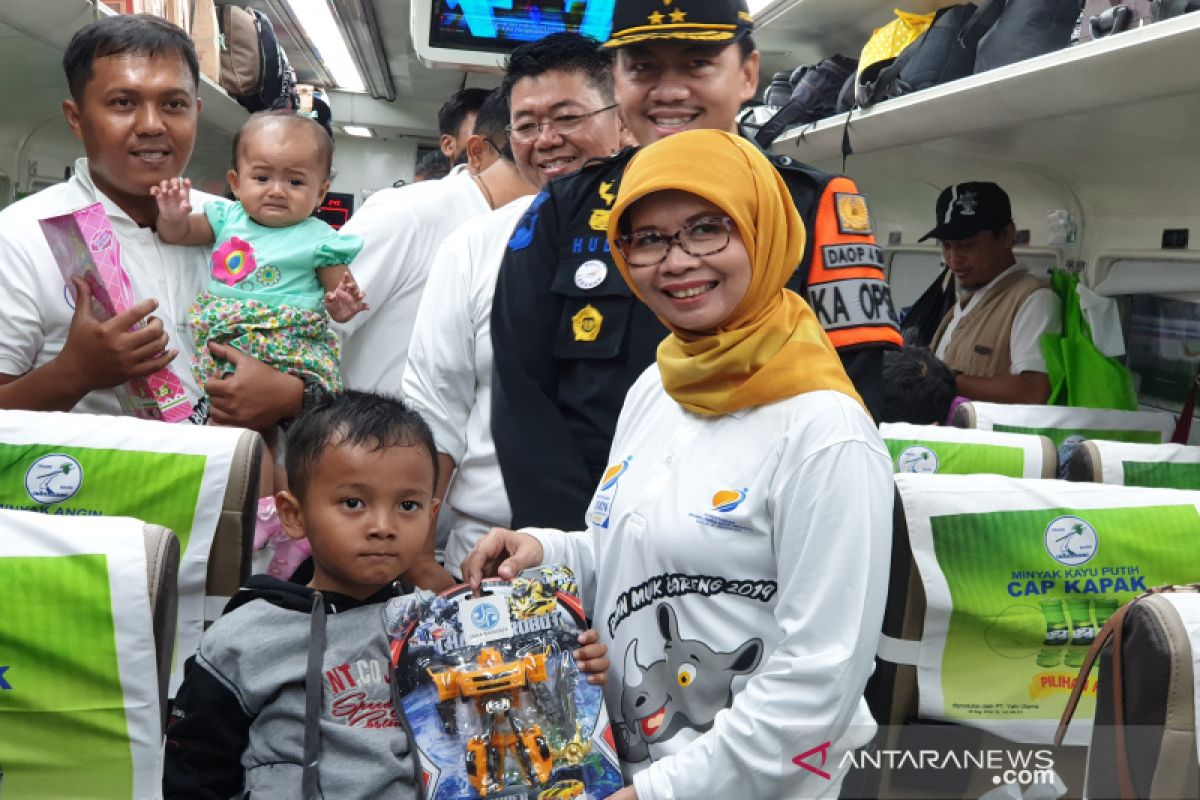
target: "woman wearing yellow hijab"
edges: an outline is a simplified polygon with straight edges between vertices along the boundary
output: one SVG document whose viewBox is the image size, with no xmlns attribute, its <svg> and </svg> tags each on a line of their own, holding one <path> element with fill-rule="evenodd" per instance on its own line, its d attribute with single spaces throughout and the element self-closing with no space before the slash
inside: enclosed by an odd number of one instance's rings
<svg viewBox="0 0 1200 800">
<path fill-rule="evenodd" d="M 623 799 L 836 797 L 842 778 L 841 755 L 869 739 L 875 727 L 862 699 L 880 629 L 887 585 L 893 489 L 890 457 L 808 304 L 784 287 L 804 248 L 804 229 L 782 180 L 754 145 L 722 131 L 681 132 L 642 149 L 629 164 L 610 217 L 609 236 L 618 267 L 630 286 L 670 330 L 651 366 L 632 387 L 623 406 L 610 461 L 592 501 L 584 531 L 492 531 L 462 566 L 473 583 L 496 561 L 503 578 L 536 563 L 565 563 L 575 567 L 585 603 L 614 661 L 605 692 L 620 755 L 633 784 L 614 796 Z"/>
</svg>

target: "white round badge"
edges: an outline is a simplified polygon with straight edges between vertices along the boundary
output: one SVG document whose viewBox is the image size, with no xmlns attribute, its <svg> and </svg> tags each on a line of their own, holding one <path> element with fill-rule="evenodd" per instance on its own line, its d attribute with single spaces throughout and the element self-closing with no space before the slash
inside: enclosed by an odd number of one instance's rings
<svg viewBox="0 0 1200 800">
<path fill-rule="evenodd" d="M 25 488 L 30 498 L 43 505 L 50 505 L 68 500 L 78 492 L 83 482 L 83 470 L 79 462 L 72 457 L 64 454 L 53 453 L 40 457 L 31 464 L 25 473 Z"/>
<path fill-rule="evenodd" d="M 1098 549 L 1098 536 L 1094 526 L 1077 516 L 1068 515 L 1056 518 L 1045 528 L 1044 539 L 1046 549 L 1050 556 L 1065 566 L 1078 566 L 1090 560 Z"/>
<path fill-rule="evenodd" d="M 583 262 L 576 270 L 574 280 L 577 287 L 581 289 L 588 290 L 595 288 L 604 282 L 607 276 L 608 268 L 604 262 L 594 259 Z"/>
<path fill-rule="evenodd" d="M 936 453 L 926 446 L 913 445 L 906 448 L 898 455 L 897 462 L 899 471 L 903 473 L 919 473 L 932 474 L 937 472 L 939 462 Z"/>
</svg>

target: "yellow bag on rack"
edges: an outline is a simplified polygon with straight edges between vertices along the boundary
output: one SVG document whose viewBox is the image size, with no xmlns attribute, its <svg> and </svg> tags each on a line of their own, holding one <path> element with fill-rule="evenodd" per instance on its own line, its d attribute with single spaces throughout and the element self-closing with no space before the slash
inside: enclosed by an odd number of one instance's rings
<svg viewBox="0 0 1200 800">
<path fill-rule="evenodd" d="M 894 64 L 901 53 L 921 37 L 931 27 L 938 13 L 916 14 L 895 9 L 896 19 L 884 26 L 875 30 L 862 50 L 854 85 L 854 104 L 862 108 L 867 108 L 885 97 L 886 86 L 889 81 L 881 79 L 888 67 Z"/>
<path fill-rule="evenodd" d="M 925 14 L 915 14 L 895 9 L 896 19 L 884 26 L 875 30 L 862 50 L 859 62 L 858 71 L 860 82 L 865 69 L 881 62 L 891 62 L 909 45 L 928 29 L 936 16 L 936 12 Z"/>
</svg>

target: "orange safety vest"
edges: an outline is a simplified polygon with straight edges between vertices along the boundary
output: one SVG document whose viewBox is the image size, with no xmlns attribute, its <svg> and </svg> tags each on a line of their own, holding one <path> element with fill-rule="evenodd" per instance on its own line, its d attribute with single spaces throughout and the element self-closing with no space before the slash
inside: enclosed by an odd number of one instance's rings
<svg viewBox="0 0 1200 800">
<path fill-rule="evenodd" d="M 889 287 L 885 278 L 883 253 L 876 241 L 866 200 L 852 180 L 842 175 L 831 179 L 822 192 L 812 232 L 812 252 L 806 288 L 807 299 L 834 346 L 839 349 L 876 344 L 901 346 L 903 342 Z"/>
</svg>

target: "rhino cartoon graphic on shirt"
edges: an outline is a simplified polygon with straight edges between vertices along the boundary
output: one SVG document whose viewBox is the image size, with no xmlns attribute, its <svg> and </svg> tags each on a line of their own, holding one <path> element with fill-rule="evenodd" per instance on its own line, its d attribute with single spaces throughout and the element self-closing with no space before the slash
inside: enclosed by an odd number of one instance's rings
<svg viewBox="0 0 1200 800">
<path fill-rule="evenodd" d="M 622 722 L 615 725 L 618 749 L 623 760 L 631 762 L 642 761 L 649 757 L 649 745 L 666 741 L 684 728 L 705 732 L 711 727 L 718 711 L 730 706 L 732 702 L 731 681 L 737 676 L 752 673 L 761 660 L 764 645 L 760 638 L 751 639 L 731 652 L 718 652 L 700 640 L 681 638 L 675 613 L 670 604 L 662 603 L 655 610 L 659 629 L 665 642 L 663 659 L 644 667 L 638 663 L 636 637 L 625 651 L 621 709 Z"/>
</svg>

